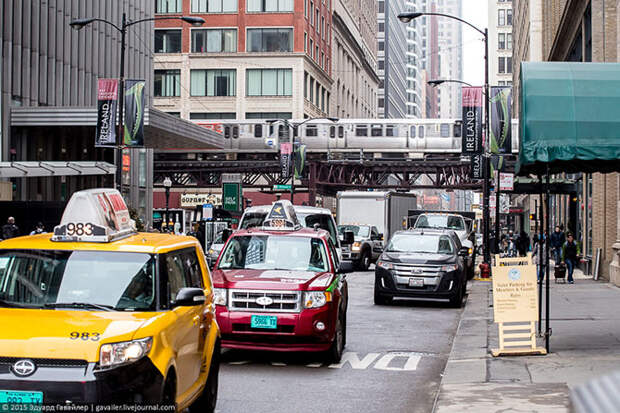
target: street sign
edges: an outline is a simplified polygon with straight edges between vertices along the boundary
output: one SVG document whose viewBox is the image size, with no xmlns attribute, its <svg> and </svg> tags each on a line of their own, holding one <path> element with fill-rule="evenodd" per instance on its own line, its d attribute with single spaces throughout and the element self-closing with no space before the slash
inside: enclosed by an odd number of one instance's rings
<svg viewBox="0 0 620 413">
<path fill-rule="evenodd" d="M 202 216 L 203 220 L 212 220 L 213 216 L 213 205 L 211 204 L 203 204 L 202 211 L 203 212 Z"/>
<path fill-rule="evenodd" d="M 231 211 L 242 211 L 241 200 L 241 183 L 233 183 L 227 182 L 222 184 L 222 205 L 224 210 Z"/>
<path fill-rule="evenodd" d="M 441 193 L 440 195 L 445 201 L 449 202 L 450 200 L 450 195 L 449 195 L 445 193 Z"/>
<path fill-rule="evenodd" d="M 224 173 L 221 175 L 222 183 L 241 183 L 242 179 L 242 177 L 240 173 Z"/>
<path fill-rule="evenodd" d="M 500 185 L 499 183 L 500 189 L 500 191 L 513 191 L 514 189 L 514 174 L 510 173 L 505 173 L 501 172 L 499 175 Z"/>
<path fill-rule="evenodd" d="M 273 185 L 273 190 L 278 191 L 287 191 L 291 190 L 291 185 L 289 184 L 275 184 L 277 185 Z"/>
</svg>

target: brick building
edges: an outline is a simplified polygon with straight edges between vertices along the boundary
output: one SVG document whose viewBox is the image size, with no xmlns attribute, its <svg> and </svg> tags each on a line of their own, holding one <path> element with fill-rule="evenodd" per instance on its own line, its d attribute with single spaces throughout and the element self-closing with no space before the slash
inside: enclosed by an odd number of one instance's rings
<svg viewBox="0 0 620 413">
<path fill-rule="evenodd" d="M 155 16 L 193 15 L 203 17 L 207 23 L 201 27 L 184 27 L 173 20 L 156 22 L 154 38 L 154 105 L 158 108 L 186 119 L 252 119 L 320 117 L 329 114 L 332 82 L 332 0 L 156 0 Z"/>
<path fill-rule="evenodd" d="M 544 61 L 618 62 L 620 57 L 620 44 L 618 34 L 620 11 L 620 1 L 590 0 L 513 0 L 514 13 L 513 82 L 518 85 L 519 67 L 521 61 L 535 60 L 538 55 Z M 591 259 L 596 256 L 596 250 L 601 249 L 600 275 L 620 286 L 620 175 L 616 173 L 604 174 L 595 173 L 570 176 L 579 180 L 577 196 L 556 196 L 552 201 L 551 217 L 553 224 L 568 223 L 571 215 L 576 215 L 577 240 L 581 240 L 583 253 Z M 519 93 L 518 87 L 514 89 L 514 101 L 518 103 Z"/>
</svg>

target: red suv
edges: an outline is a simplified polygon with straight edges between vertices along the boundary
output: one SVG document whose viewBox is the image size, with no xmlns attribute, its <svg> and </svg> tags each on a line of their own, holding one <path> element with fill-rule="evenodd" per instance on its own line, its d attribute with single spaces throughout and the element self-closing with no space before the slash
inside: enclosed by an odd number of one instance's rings
<svg viewBox="0 0 620 413">
<path fill-rule="evenodd" d="M 291 204 L 287 201 L 280 201 L 275 203 L 262 228 L 252 228 L 235 232 L 227 241 L 212 272 L 217 318 L 222 334 L 222 347 L 253 350 L 325 352 L 329 361 L 336 362 L 340 360 L 346 341 L 346 317 L 348 290 L 344 273 L 352 271 L 349 263 L 339 263 L 337 251 L 327 231 L 300 227 Z"/>
</svg>

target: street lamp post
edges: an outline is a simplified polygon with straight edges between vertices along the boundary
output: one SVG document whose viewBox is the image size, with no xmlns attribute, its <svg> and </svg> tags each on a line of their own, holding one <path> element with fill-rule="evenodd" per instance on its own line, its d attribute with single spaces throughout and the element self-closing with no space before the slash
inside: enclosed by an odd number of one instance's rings
<svg viewBox="0 0 620 413">
<path fill-rule="evenodd" d="M 118 93 L 119 99 L 119 113 L 118 130 L 115 148 L 116 166 L 115 179 L 117 188 L 120 193 L 122 186 L 121 178 L 122 162 L 123 136 L 124 132 L 124 66 L 126 43 L 126 36 L 127 28 L 133 25 L 144 22 L 158 20 L 181 20 L 196 26 L 201 26 L 205 22 L 203 18 L 188 16 L 158 17 L 148 18 L 132 21 L 127 21 L 126 17 L 126 13 L 123 13 L 120 27 L 108 20 L 96 18 L 85 18 L 72 20 L 69 24 L 73 29 L 78 31 L 90 24 L 94 22 L 101 22 L 110 25 L 120 33 L 121 37 L 120 62 Z"/>
<path fill-rule="evenodd" d="M 166 177 L 163 181 L 163 185 L 165 189 L 165 217 L 166 231 L 169 232 L 169 203 L 170 189 L 172 185 L 172 180 L 168 177 Z"/>
<path fill-rule="evenodd" d="M 290 132 L 289 136 L 289 140 L 292 146 L 291 163 L 292 167 L 292 171 L 290 193 L 290 200 L 292 204 L 294 200 L 294 192 L 295 170 L 295 150 L 294 146 L 295 142 L 295 138 L 297 135 L 299 126 L 300 126 L 310 121 L 317 120 L 325 119 L 329 120 L 333 122 L 336 122 L 340 119 L 332 117 L 320 117 L 316 118 L 309 118 L 301 122 L 296 123 L 292 123 L 285 119 L 270 119 L 265 121 L 270 124 L 280 122 L 284 123 L 287 127 Z"/>
<path fill-rule="evenodd" d="M 490 185 L 489 181 L 490 177 L 490 166 L 488 150 L 489 142 L 489 98 L 488 46 L 488 29 L 482 30 L 468 22 L 458 17 L 448 14 L 429 12 L 410 12 L 398 14 L 398 18 L 404 23 L 408 23 L 412 20 L 421 16 L 428 15 L 432 15 L 444 17 L 456 20 L 469 26 L 484 36 L 485 48 L 485 77 L 484 81 L 485 107 L 485 125 L 484 144 L 483 167 L 483 214 L 484 262 L 490 265 L 490 222 L 489 205 Z"/>
</svg>

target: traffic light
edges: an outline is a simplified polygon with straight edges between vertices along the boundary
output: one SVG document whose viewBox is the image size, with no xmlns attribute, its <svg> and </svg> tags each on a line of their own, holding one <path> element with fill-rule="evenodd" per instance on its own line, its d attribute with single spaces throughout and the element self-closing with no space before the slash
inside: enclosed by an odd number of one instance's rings
<svg viewBox="0 0 620 413">
<path fill-rule="evenodd" d="M 534 220 L 536 220 L 536 214 L 530 214 L 529 217 L 529 219 L 533 221 Z"/>
</svg>

